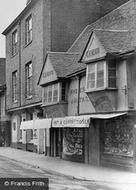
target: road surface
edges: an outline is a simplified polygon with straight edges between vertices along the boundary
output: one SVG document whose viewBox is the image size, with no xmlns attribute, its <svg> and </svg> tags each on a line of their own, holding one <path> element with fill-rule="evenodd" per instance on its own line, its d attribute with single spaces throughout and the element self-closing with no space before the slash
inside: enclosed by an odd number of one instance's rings
<svg viewBox="0 0 136 190">
<path fill-rule="evenodd" d="M 49 178 L 49 190 L 115 190 L 115 188 L 106 187 L 105 185 L 97 184 L 95 182 L 79 180 L 64 176 L 51 173 L 40 169 L 41 168 L 36 168 L 32 166 L 31 166 L 18 162 L 12 160 L 4 157 L 0 157 L 0 177 L 20 178 L 24 177 L 22 178 Z"/>
</svg>

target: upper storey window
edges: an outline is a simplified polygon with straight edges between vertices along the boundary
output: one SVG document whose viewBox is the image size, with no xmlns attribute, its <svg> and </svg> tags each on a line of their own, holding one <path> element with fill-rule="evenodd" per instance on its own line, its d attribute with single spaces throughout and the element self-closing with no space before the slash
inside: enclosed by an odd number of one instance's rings
<svg viewBox="0 0 136 190">
<path fill-rule="evenodd" d="M 57 103 L 61 101 L 66 101 L 66 89 L 65 84 L 63 81 L 62 83 L 58 83 L 52 84 L 48 86 L 42 88 L 43 93 L 42 94 L 42 100 L 44 105 L 53 104 Z"/>
<path fill-rule="evenodd" d="M 12 73 L 12 100 L 14 103 L 17 102 L 17 71 L 16 71 Z"/>
<path fill-rule="evenodd" d="M 28 62 L 30 63 L 26 64 L 25 71 L 25 83 L 26 81 L 25 88 L 26 86 L 25 90 L 26 88 L 26 92 L 25 95 L 26 93 L 26 98 L 28 98 L 32 97 L 32 62 Z"/>
<path fill-rule="evenodd" d="M 108 61 L 110 62 L 103 61 L 102 62 L 92 63 L 87 65 L 87 71 L 86 86 L 86 90 L 89 91 L 97 90 L 101 90 L 105 88 L 116 88 L 116 65 L 114 61 Z"/>
<path fill-rule="evenodd" d="M 12 54 L 13 56 L 17 54 L 17 50 L 18 38 L 18 32 L 16 29 L 12 34 Z"/>
<path fill-rule="evenodd" d="M 26 19 L 25 28 L 25 44 L 28 45 L 32 40 L 32 16 L 31 15 Z"/>
</svg>

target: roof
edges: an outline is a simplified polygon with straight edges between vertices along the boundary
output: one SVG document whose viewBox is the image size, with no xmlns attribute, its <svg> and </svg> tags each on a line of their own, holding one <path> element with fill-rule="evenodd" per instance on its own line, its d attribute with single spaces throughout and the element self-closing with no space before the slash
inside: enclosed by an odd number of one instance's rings
<svg viewBox="0 0 136 190">
<path fill-rule="evenodd" d="M 5 85 L 6 81 L 5 67 L 5 58 L 0 58 L 0 87 L 4 85 Z"/>
<path fill-rule="evenodd" d="M 31 0 L 27 5 L 22 11 L 13 21 L 2 33 L 4 35 L 6 35 L 12 28 L 13 27 L 22 19 L 27 12 L 37 0 Z"/>
<path fill-rule="evenodd" d="M 122 50 L 123 51 L 127 51 L 128 49 L 136 46 L 136 37 L 134 34 L 136 30 L 136 23 L 133 22 L 136 21 L 136 8 L 135 10 L 136 5 L 136 1 L 132 0 L 129 1 L 118 8 L 106 15 L 90 25 L 87 26 L 75 41 L 71 47 L 69 48 L 68 52 L 74 52 L 78 53 L 82 55 L 88 41 L 93 31 L 95 31 L 99 38 L 102 43 L 104 44 L 108 51 L 118 51 Z"/>
<path fill-rule="evenodd" d="M 49 59 L 50 59 L 55 71 L 56 71 L 56 73 L 58 77 L 63 78 L 67 76 L 68 75 L 83 69 L 87 66 L 84 65 L 86 64 L 78 63 L 79 58 L 79 54 L 74 53 L 70 53 L 64 52 L 65 53 L 55 52 L 50 52 L 49 54 L 48 52 Z"/>
<path fill-rule="evenodd" d="M 40 80 L 44 67 L 46 63 L 47 57 L 49 58 L 52 65 L 55 71 L 58 78 L 65 78 L 72 74 L 80 71 L 86 68 L 86 65 L 82 63 L 77 62 L 79 61 L 79 54 L 75 53 L 63 52 L 48 52 L 44 63 L 43 66 L 39 79 L 38 83 L 39 85 Z"/>
</svg>

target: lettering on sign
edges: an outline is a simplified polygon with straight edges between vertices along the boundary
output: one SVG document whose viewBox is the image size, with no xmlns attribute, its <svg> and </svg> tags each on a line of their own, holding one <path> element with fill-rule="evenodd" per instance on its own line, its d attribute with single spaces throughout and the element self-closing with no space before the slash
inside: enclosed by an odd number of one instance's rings
<svg viewBox="0 0 136 190">
<path fill-rule="evenodd" d="M 93 56 L 100 53 L 100 48 L 97 48 L 89 50 L 86 52 L 86 56 L 89 57 Z"/>
<path fill-rule="evenodd" d="M 51 77 L 50 76 L 54 74 L 54 73 L 53 69 L 52 71 L 50 71 L 43 73 L 42 77 L 43 75 L 43 78 Z"/>
<path fill-rule="evenodd" d="M 90 120 L 88 116 L 87 118 L 85 117 L 75 117 L 71 118 L 65 118 L 61 119 L 63 118 L 58 119 L 54 119 L 52 125 L 54 127 L 74 127 L 72 126 L 77 127 L 89 127 Z"/>
</svg>

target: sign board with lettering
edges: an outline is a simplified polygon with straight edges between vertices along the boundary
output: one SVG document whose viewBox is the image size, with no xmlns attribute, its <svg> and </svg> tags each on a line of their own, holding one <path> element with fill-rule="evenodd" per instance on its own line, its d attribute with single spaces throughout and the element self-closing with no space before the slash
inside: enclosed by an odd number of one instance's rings
<svg viewBox="0 0 136 190">
<path fill-rule="evenodd" d="M 104 48 L 95 34 L 96 33 L 93 33 L 87 48 L 86 49 L 86 50 L 83 56 L 83 61 L 89 61 L 97 58 L 104 57 L 106 54 L 106 52 Z"/>
<path fill-rule="evenodd" d="M 95 110 L 90 100 L 85 92 L 85 88 L 86 78 L 84 75 L 81 79 L 80 84 L 80 89 L 79 106 L 79 113 L 82 114 L 91 113 L 95 112 Z M 68 115 L 76 115 L 77 113 L 78 97 L 78 84 L 77 79 L 72 79 L 74 80 L 71 80 L 69 88 L 68 97 Z"/>
<path fill-rule="evenodd" d="M 75 116 L 71 117 L 73 116 L 68 117 L 58 118 L 53 118 L 52 123 L 52 127 L 57 128 L 61 128 L 62 126 L 62 128 L 66 127 L 73 128 L 84 128 L 89 127 L 90 123 L 90 117 L 89 115 L 86 115 L 82 116 Z"/>
<path fill-rule="evenodd" d="M 55 71 L 49 58 L 50 57 L 47 57 L 46 62 L 44 66 L 40 80 L 40 85 L 43 85 L 50 82 L 57 80 L 57 76 Z"/>
</svg>

